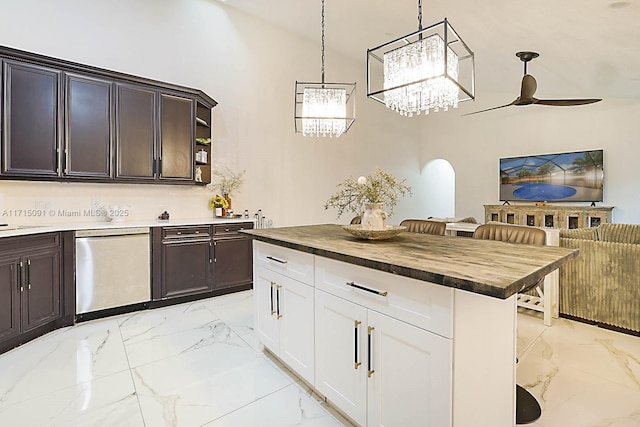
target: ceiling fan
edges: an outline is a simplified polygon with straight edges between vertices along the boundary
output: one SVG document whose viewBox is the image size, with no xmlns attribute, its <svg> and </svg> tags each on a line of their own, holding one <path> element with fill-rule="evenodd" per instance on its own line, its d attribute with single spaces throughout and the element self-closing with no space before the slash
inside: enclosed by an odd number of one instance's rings
<svg viewBox="0 0 640 427">
<path fill-rule="evenodd" d="M 537 88 L 537 84 L 535 78 L 531 75 L 527 74 L 527 63 L 533 59 L 537 58 L 539 54 L 535 52 L 526 51 L 516 52 L 516 56 L 524 63 L 524 75 L 522 80 L 520 96 L 510 103 L 503 105 L 469 113 L 463 115 L 470 115 L 511 106 L 519 106 L 535 104 L 553 106 L 573 106 L 590 104 L 601 101 L 601 99 L 538 99 L 533 97 Z"/>
</svg>

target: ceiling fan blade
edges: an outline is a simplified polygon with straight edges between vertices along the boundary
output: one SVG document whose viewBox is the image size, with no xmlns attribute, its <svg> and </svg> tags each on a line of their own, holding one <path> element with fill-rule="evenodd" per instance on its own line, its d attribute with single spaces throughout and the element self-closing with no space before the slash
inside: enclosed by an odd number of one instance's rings
<svg viewBox="0 0 640 427">
<path fill-rule="evenodd" d="M 511 103 L 499 106 L 486 109 L 469 113 L 463 114 L 460 116 L 466 116 L 481 113 L 485 112 L 502 108 L 514 105 L 516 101 L 511 102 Z"/>
<path fill-rule="evenodd" d="M 553 106 L 574 106 L 590 104 L 598 102 L 603 99 L 565 99 L 551 100 L 539 99 L 534 101 L 535 104 Z"/>
</svg>

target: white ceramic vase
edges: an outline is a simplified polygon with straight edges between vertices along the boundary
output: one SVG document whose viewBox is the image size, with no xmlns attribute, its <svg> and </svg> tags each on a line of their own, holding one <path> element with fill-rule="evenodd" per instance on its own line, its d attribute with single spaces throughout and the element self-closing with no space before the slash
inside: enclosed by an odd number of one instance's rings
<svg viewBox="0 0 640 427">
<path fill-rule="evenodd" d="M 220 207 L 216 207 L 215 210 L 215 216 L 217 217 L 221 217 L 223 216 L 222 212 L 222 208 Z"/>
<path fill-rule="evenodd" d="M 383 203 L 365 203 L 364 205 L 365 209 L 362 215 L 361 224 L 361 229 L 374 230 L 381 230 L 386 228 L 386 224 L 388 216 L 386 212 L 383 211 Z"/>
</svg>

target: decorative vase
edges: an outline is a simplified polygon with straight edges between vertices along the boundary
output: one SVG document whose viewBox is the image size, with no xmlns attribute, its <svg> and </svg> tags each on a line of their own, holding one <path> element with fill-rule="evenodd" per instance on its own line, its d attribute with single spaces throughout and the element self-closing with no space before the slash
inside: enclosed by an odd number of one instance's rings
<svg viewBox="0 0 640 427">
<path fill-rule="evenodd" d="M 216 207 L 215 210 L 215 216 L 218 217 L 222 217 L 223 215 L 223 208 L 221 207 Z"/>
<path fill-rule="evenodd" d="M 226 209 L 231 209 L 232 207 L 232 202 L 230 197 L 229 194 L 225 193 L 224 192 L 223 197 L 226 199 L 228 206 Z"/>
<path fill-rule="evenodd" d="M 387 213 L 383 211 L 383 203 L 364 203 L 365 208 L 362 215 L 361 224 L 361 229 L 374 230 L 381 230 L 386 228 L 386 222 L 388 217 Z"/>
</svg>

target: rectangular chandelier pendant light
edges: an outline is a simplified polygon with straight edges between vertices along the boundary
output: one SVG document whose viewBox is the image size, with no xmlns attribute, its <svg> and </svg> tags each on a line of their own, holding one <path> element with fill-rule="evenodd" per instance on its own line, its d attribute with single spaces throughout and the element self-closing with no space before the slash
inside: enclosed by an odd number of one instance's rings
<svg viewBox="0 0 640 427">
<path fill-rule="evenodd" d="M 347 132 L 355 120 L 355 83 L 320 83 L 296 82 L 295 122 L 296 133 L 301 133 L 305 136 L 322 136 L 337 137 Z"/>
<path fill-rule="evenodd" d="M 301 133 L 306 136 L 338 137 L 349 130 L 355 119 L 355 83 L 325 83 L 325 34 L 324 29 L 325 25 L 324 0 L 322 0 L 322 44 L 321 57 L 322 63 L 320 83 L 302 82 L 296 81 L 295 88 L 294 120 L 296 133 Z"/>
<path fill-rule="evenodd" d="M 367 51 L 367 96 L 384 104 L 389 108 L 405 116 L 428 114 L 431 109 L 435 112 L 457 107 L 459 102 L 475 99 L 475 73 L 474 54 L 445 19 L 440 22 Z"/>
</svg>

